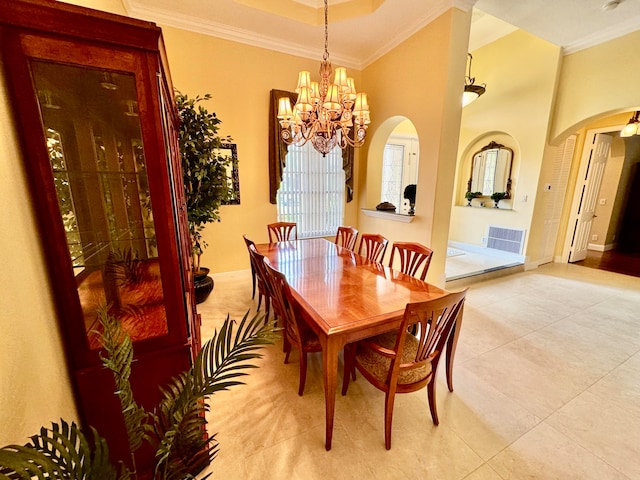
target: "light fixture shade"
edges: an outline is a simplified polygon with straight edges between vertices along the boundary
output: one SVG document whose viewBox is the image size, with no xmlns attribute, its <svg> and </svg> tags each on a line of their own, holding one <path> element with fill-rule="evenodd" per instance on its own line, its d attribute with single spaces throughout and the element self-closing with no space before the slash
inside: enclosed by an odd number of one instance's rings
<svg viewBox="0 0 640 480">
<path fill-rule="evenodd" d="M 355 103 L 354 110 L 354 114 L 368 113 L 369 109 L 367 97 L 367 94 L 363 92 L 357 93 Z"/>
<path fill-rule="evenodd" d="M 287 97 L 280 97 L 279 100 L 278 113 L 277 117 L 278 119 L 290 121 L 293 117 L 293 114 L 290 99 Z"/>
<path fill-rule="evenodd" d="M 320 89 L 319 82 L 315 81 L 311 81 L 311 99 L 313 104 L 316 105 L 320 102 Z"/>
<path fill-rule="evenodd" d="M 640 123 L 639 117 L 640 115 L 640 111 L 636 111 L 627 124 L 621 131 L 620 134 L 621 137 L 630 137 L 637 134 L 640 135 L 640 129 L 639 131 Z"/>
<path fill-rule="evenodd" d="M 295 109 L 300 112 L 311 112 L 313 109 L 310 88 L 306 86 L 301 88 L 299 94 L 298 99 L 295 106 Z"/>
<path fill-rule="evenodd" d="M 480 96 L 485 93 L 486 87 L 482 85 L 465 85 L 462 100 L 462 105 L 463 107 L 467 105 L 475 100 Z"/>
<path fill-rule="evenodd" d="M 325 101 L 323 105 L 324 108 L 329 111 L 338 111 L 341 109 L 340 100 L 340 90 L 338 85 L 332 83 L 329 87 Z"/>
<path fill-rule="evenodd" d="M 307 87 L 311 87 L 310 72 L 308 71 L 300 71 L 299 74 L 297 88 L 296 86 L 295 92 L 299 94 L 300 93 L 302 88 Z"/>
<path fill-rule="evenodd" d="M 471 77 L 471 65 L 473 58 L 472 54 L 467 52 L 468 63 L 468 71 L 465 77 L 465 84 L 462 99 L 462 106 L 464 107 L 485 93 L 486 89 L 486 84 L 475 85 L 475 77 Z"/>
<path fill-rule="evenodd" d="M 347 81 L 348 87 L 346 91 L 345 92 L 346 100 L 353 102 L 356 98 L 356 93 L 355 82 L 353 78 L 348 76 Z"/>
<path fill-rule="evenodd" d="M 638 132 L 638 123 L 629 123 L 621 130 L 620 135 L 620 137 L 630 137 L 637 134 Z"/>
<path fill-rule="evenodd" d="M 345 92 L 349 88 L 347 78 L 347 73 L 346 68 L 342 67 L 337 67 L 335 70 L 334 84 L 339 87 L 340 92 Z"/>
</svg>

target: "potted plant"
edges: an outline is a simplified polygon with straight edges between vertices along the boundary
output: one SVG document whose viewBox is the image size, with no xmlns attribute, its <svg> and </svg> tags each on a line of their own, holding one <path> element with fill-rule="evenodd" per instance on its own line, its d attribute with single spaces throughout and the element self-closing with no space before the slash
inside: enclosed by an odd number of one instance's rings
<svg viewBox="0 0 640 480">
<path fill-rule="evenodd" d="M 188 221 L 192 247 L 193 264 L 196 287 L 196 300 L 198 304 L 206 299 L 213 287 L 213 280 L 207 276 L 209 269 L 200 266 L 200 258 L 207 245 L 201 235 L 206 224 L 215 221 L 220 221 L 219 208 L 222 202 L 230 199 L 233 192 L 231 183 L 228 176 L 228 171 L 232 158 L 220 154 L 221 143 L 232 142 L 231 136 L 221 137 L 218 132 L 221 121 L 215 113 L 211 113 L 200 103 L 211 99 L 211 94 L 206 94 L 192 99 L 176 90 L 176 103 L 180 118 L 179 141 Z"/>
<path fill-rule="evenodd" d="M 273 342 L 274 332 L 271 324 L 264 324 L 262 314 L 248 320 L 248 311 L 235 330 L 233 321 L 228 317 L 222 326 L 198 353 L 192 367 L 162 389 L 163 401 L 150 413 L 135 402 L 129 379 L 133 357 L 133 345 L 120 323 L 108 314 L 105 308 L 98 313 L 102 328 L 100 335 L 104 349 L 102 359 L 104 366 L 113 372 L 116 390 L 114 394 L 119 397 L 126 428 L 131 459 L 118 459 L 118 467 L 111 463 L 107 442 L 95 429 L 85 433 L 74 423 L 70 424 L 63 420 L 49 428 L 42 427 L 39 433 L 31 437 L 31 442 L 25 445 L 10 445 L 0 448 L 0 478 L 59 478 L 95 480 L 114 480 L 137 479 L 144 472 L 136 472 L 133 453 L 144 444 L 154 447 L 156 464 L 152 476 L 153 480 L 192 479 L 202 472 L 215 457 L 218 451 L 215 434 L 210 435 L 204 430 L 207 422 L 203 412 L 209 411 L 208 398 L 214 393 L 242 383 L 239 378 L 248 374 L 243 371 L 256 367 L 250 362 L 262 356 L 256 351 Z M 133 466 L 131 472 L 126 464 Z"/>
<path fill-rule="evenodd" d="M 494 208 L 499 208 L 499 204 L 500 200 L 507 198 L 507 193 L 505 192 L 493 192 L 490 198 L 494 201 Z"/>
<path fill-rule="evenodd" d="M 468 191 L 465 193 L 465 197 L 467 200 L 468 201 L 467 206 L 472 206 L 472 200 L 475 198 L 482 196 L 482 192 L 476 192 Z"/>
</svg>

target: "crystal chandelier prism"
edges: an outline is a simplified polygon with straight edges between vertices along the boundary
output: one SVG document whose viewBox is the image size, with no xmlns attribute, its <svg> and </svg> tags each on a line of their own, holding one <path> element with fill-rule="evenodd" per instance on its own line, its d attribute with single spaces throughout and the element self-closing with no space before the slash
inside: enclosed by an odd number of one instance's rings
<svg viewBox="0 0 640 480">
<path fill-rule="evenodd" d="M 290 98 L 284 97 L 279 99 L 278 117 L 281 128 L 281 137 L 285 143 L 301 146 L 310 141 L 315 149 L 325 156 L 337 145 L 344 150 L 347 146 L 359 147 L 364 144 L 367 128 L 370 122 L 370 114 L 366 93 L 356 93 L 354 78 L 348 77 L 345 67 L 336 68 L 333 83 L 331 83 L 332 68 L 328 50 L 328 0 L 324 0 L 325 49 L 320 67 L 320 83 L 311 80 L 309 71 L 303 71 L 299 73 L 298 83 L 295 91 L 298 95 L 296 102 L 292 109 Z"/>
</svg>

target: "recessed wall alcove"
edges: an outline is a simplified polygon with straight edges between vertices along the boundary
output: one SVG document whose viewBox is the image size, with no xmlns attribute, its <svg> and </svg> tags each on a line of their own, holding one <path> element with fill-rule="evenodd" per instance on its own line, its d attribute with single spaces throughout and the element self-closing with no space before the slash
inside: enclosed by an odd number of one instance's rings
<svg viewBox="0 0 640 480">
<path fill-rule="evenodd" d="M 419 142 L 416 129 L 411 120 L 403 116 L 394 116 L 383 122 L 372 137 L 367 160 L 366 193 L 366 205 L 362 212 L 366 214 L 372 212 L 378 213 L 375 207 L 382 202 L 389 202 L 397 208 L 394 212 L 387 212 L 384 217 L 394 221 L 395 216 L 402 217 L 409 216 L 411 208 L 410 201 L 405 198 L 405 191 L 408 185 L 416 185 L 418 176 L 419 154 Z M 417 205 L 416 210 L 420 211 Z"/>
</svg>

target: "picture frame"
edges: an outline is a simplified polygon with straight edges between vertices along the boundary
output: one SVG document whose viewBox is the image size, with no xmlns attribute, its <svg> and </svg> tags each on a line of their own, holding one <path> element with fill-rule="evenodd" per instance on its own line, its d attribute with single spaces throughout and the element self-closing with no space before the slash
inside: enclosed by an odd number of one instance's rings
<svg viewBox="0 0 640 480">
<path fill-rule="evenodd" d="M 230 199 L 222 202 L 222 205 L 240 205 L 240 197 L 239 176 L 238 165 L 237 146 L 233 143 L 221 143 L 220 155 L 227 157 L 231 157 L 232 160 L 230 164 L 227 168 L 227 177 L 233 192 Z"/>
</svg>

